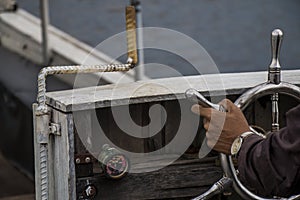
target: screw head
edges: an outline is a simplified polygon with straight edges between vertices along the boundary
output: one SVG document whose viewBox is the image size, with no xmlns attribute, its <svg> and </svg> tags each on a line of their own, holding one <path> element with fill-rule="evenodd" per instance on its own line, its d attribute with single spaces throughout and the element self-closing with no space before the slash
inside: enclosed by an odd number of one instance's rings
<svg viewBox="0 0 300 200">
<path fill-rule="evenodd" d="M 81 161 L 80 158 L 76 158 L 75 162 L 77 163 L 75 164 L 80 164 Z"/>
<path fill-rule="evenodd" d="M 90 163 L 91 162 L 91 158 L 90 157 L 86 157 L 85 160 L 86 163 Z"/>
</svg>

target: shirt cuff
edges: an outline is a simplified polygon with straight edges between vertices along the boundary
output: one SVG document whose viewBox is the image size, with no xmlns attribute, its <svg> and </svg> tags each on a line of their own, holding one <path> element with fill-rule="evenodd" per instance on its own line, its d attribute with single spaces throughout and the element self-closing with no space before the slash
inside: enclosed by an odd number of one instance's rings
<svg viewBox="0 0 300 200">
<path fill-rule="evenodd" d="M 260 136 L 255 134 L 252 134 L 245 138 L 243 142 L 240 150 L 238 156 L 238 165 L 239 167 L 245 163 L 243 161 L 247 159 L 247 155 L 256 144 L 265 139 Z"/>
</svg>

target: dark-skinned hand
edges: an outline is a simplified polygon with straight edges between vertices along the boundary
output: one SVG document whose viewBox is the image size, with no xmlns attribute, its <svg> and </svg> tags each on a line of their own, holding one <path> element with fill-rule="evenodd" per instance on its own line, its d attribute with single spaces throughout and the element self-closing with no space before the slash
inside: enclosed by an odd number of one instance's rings
<svg viewBox="0 0 300 200">
<path fill-rule="evenodd" d="M 217 151 L 223 153 L 230 155 L 231 146 L 234 140 L 238 137 L 245 132 L 250 131 L 248 123 L 244 115 L 241 110 L 228 99 L 223 99 L 219 104 L 225 108 L 228 112 L 223 112 L 210 108 L 205 108 L 197 104 L 193 105 L 191 109 L 194 113 L 198 114 L 203 117 L 203 123 L 206 130 L 207 145 Z"/>
</svg>

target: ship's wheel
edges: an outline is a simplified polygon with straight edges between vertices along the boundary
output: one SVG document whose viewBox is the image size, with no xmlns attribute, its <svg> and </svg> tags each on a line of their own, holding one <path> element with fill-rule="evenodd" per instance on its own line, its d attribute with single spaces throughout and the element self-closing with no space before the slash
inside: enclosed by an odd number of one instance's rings
<svg viewBox="0 0 300 200">
<path fill-rule="evenodd" d="M 283 32 L 279 29 L 275 29 L 272 33 L 271 37 L 272 53 L 272 60 L 268 70 L 268 80 L 264 83 L 260 84 L 241 95 L 235 102 L 235 103 L 243 112 L 257 100 L 269 96 L 271 107 L 271 131 L 275 134 L 280 128 L 279 118 L 280 114 L 285 114 L 279 112 L 279 97 L 283 95 L 291 97 L 300 103 L 300 88 L 292 84 L 281 81 L 281 69 L 278 57 L 283 36 Z M 220 156 L 222 168 L 224 173 L 224 177 L 213 185 L 210 190 L 195 198 L 193 200 L 207 199 L 216 194 L 224 191 L 228 187 L 232 185 L 236 192 L 244 199 L 268 200 L 275 199 L 287 199 L 291 200 L 300 199 L 300 195 L 296 195 L 288 198 L 273 197 L 275 198 L 264 198 L 255 194 L 242 184 L 238 177 L 238 172 L 230 155 L 226 155 L 221 153 Z M 207 101 L 204 97 L 190 90 L 186 92 L 187 97 L 195 102 L 196 101 L 203 106 L 216 108 L 220 110 L 220 107 Z"/>
</svg>

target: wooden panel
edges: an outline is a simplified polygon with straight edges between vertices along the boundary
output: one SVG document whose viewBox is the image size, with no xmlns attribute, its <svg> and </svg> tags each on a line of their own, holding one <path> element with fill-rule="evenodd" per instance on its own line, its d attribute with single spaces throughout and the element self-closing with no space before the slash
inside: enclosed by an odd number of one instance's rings
<svg viewBox="0 0 300 200">
<path fill-rule="evenodd" d="M 41 165 L 40 164 L 40 145 L 37 140 L 38 138 L 38 132 L 39 126 L 43 125 L 38 123 L 40 123 L 40 119 L 39 121 L 38 118 L 35 114 L 36 110 L 38 106 L 37 104 L 33 104 L 32 108 L 33 112 L 33 134 L 34 152 L 35 171 L 35 191 L 36 199 L 41 199 L 41 194 L 40 190 L 41 184 L 40 178 L 41 180 L 41 175 L 39 170 Z"/>
<path fill-rule="evenodd" d="M 92 115 L 90 111 L 86 110 L 85 111 L 75 112 L 73 113 L 74 123 L 74 127 L 76 135 L 74 139 L 75 145 L 75 154 L 80 153 L 82 154 L 87 152 L 86 148 L 84 147 L 85 145 L 88 149 L 92 149 L 93 148 L 92 144 L 93 146 L 92 139 L 93 141 L 92 120 Z M 80 133 L 80 137 L 79 137 L 78 133 Z"/>
<path fill-rule="evenodd" d="M 0 200 L 33 200 L 35 199 L 34 194 L 28 194 L 26 195 L 14 196 L 2 198 Z"/>
<path fill-rule="evenodd" d="M 143 130 L 147 133 L 142 134 L 148 137 L 145 140 L 145 152 L 151 152 L 160 149 L 165 146 L 164 145 L 164 131 L 163 126 L 164 126 L 163 122 L 164 122 L 163 118 L 168 117 L 164 115 L 164 109 L 163 104 L 160 103 L 162 102 L 153 102 L 149 103 L 141 104 L 142 107 L 143 105 L 143 114 L 142 118 L 143 122 L 140 124 L 144 126 Z"/>
<path fill-rule="evenodd" d="M 99 147 L 101 146 L 106 139 L 99 136 L 104 133 L 111 141 L 114 145 L 133 152 L 151 152 L 160 149 L 166 145 L 166 139 L 170 139 L 168 142 L 177 134 L 176 130 L 173 131 L 169 130 L 172 125 L 170 124 L 176 124 L 172 128 L 179 125 L 180 116 L 180 104 L 175 104 L 169 107 L 166 102 L 152 102 L 154 103 L 134 104 L 130 104 L 129 109 L 129 116 L 128 113 L 128 106 L 116 106 L 112 108 L 105 108 L 97 109 L 96 114 L 98 115 L 94 119 L 92 131 L 93 131 L 93 142 L 97 141 Z M 184 109 L 187 116 L 198 117 L 190 112 L 190 102 Z M 167 138 L 165 132 L 173 132 Z M 97 128 L 96 124 L 100 125 L 101 129 Z M 77 112 L 80 115 L 83 111 Z M 94 149 L 94 151 L 99 151 L 99 148 L 98 149 Z M 149 115 L 152 115 L 151 121 Z M 185 120 L 187 121 L 191 120 L 190 118 Z M 79 122 L 83 124 L 87 122 Z M 178 113 L 176 108 L 178 108 L 179 112 Z M 89 130 L 84 128 L 82 129 Z"/>
<path fill-rule="evenodd" d="M 74 156 L 74 139 L 73 118 L 71 114 L 64 114 L 60 112 L 54 110 L 53 113 L 53 119 L 52 119 L 54 123 L 59 123 L 61 127 L 61 135 L 57 136 L 51 135 L 49 145 L 49 160 L 52 162 L 49 162 L 49 181 L 50 193 L 49 199 L 65 199 L 67 200 L 76 199 L 76 188 Z"/>
<path fill-rule="evenodd" d="M 144 139 L 140 138 L 143 134 L 147 135 L 149 131 L 142 127 L 143 123 L 147 124 L 147 120 L 143 120 L 143 108 L 148 105 L 136 104 L 132 104 L 129 106 L 116 106 L 112 108 L 108 108 L 98 109 L 96 112 L 96 119 L 94 119 L 95 126 L 99 125 L 102 130 L 96 127 L 96 128 L 92 130 L 97 132 L 102 131 L 102 133 L 93 133 L 94 136 L 97 137 L 98 144 L 103 144 L 104 141 L 101 135 L 105 134 L 110 141 L 113 145 L 132 152 L 144 152 L 145 143 Z"/>
<path fill-rule="evenodd" d="M 164 102 L 167 113 L 167 120 L 166 124 L 164 128 L 165 136 L 165 145 L 170 143 L 174 138 L 177 133 L 181 120 L 180 116 L 181 114 L 180 105 L 178 101 L 174 100 L 170 101 L 166 101 Z M 171 149 L 167 147 L 166 148 L 167 153 L 170 153 L 176 151 L 176 149 Z"/>
<path fill-rule="evenodd" d="M 134 174 L 129 174 L 122 179 L 117 181 L 109 179 L 103 176 L 97 176 L 93 178 L 98 187 L 98 195 L 99 199 L 120 199 L 124 200 L 139 199 L 139 200 L 146 199 L 189 199 L 204 192 L 206 190 L 216 181 L 222 177 L 222 172 L 220 167 L 215 166 L 215 158 L 208 158 L 201 160 L 187 160 L 185 161 L 181 160 L 169 166 L 153 172 Z M 217 200 L 217 197 L 213 198 Z M 159 162 L 163 162 L 158 160 L 157 160 Z"/>
<path fill-rule="evenodd" d="M 84 88 L 73 90 L 54 92 L 47 93 L 47 103 L 52 106 L 65 112 L 90 109 L 120 105 L 126 105 L 129 101 L 133 104 L 166 100 L 172 100 L 176 98 L 182 99 L 185 98 L 184 93 L 190 87 L 194 88 L 201 92 L 207 96 L 218 96 L 226 92 L 227 95 L 240 94 L 248 88 L 251 88 L 266 81 L 267 73 L 265 72 L 251 72 L 247 73 L 214 74 L 198 76 L 178 77 L 171 78 L 150 80 L 116 85 L 110 85 L 88 88 Z M 300 70 L 282 71 L 282 80 L 295 84 L 300 84 Z"/>
</svg>

